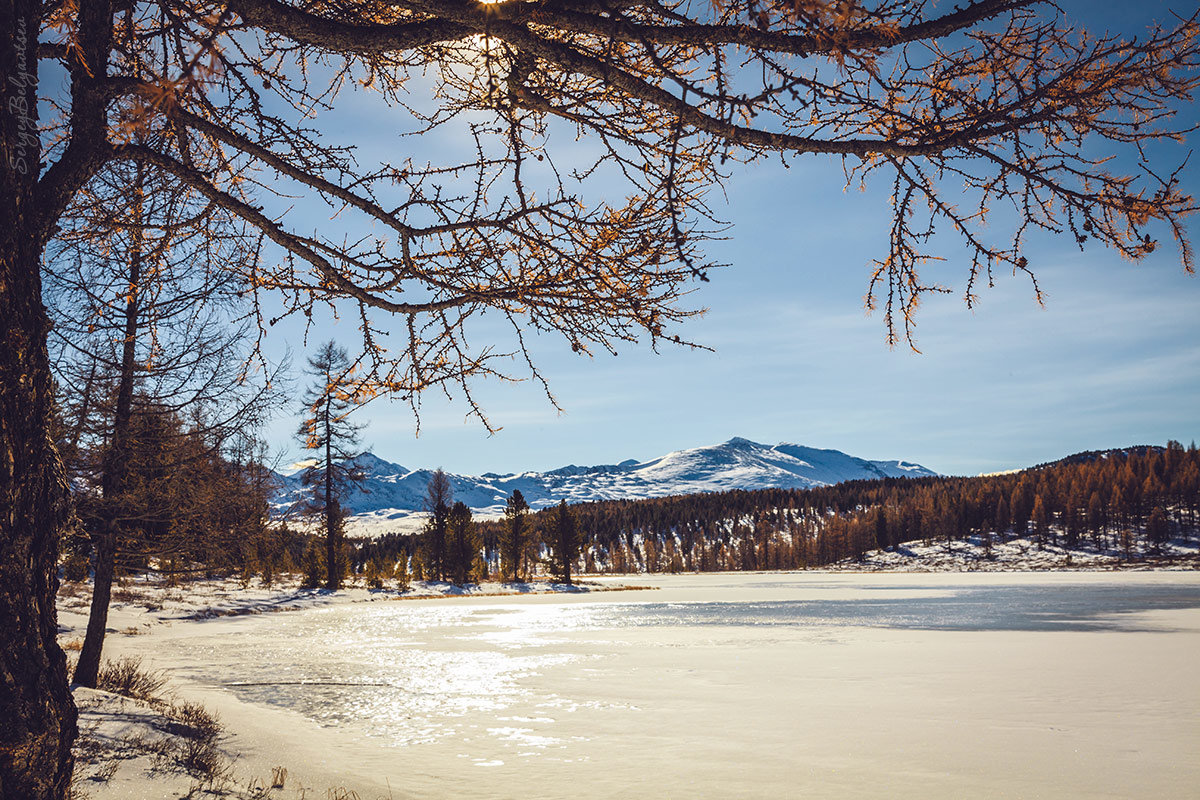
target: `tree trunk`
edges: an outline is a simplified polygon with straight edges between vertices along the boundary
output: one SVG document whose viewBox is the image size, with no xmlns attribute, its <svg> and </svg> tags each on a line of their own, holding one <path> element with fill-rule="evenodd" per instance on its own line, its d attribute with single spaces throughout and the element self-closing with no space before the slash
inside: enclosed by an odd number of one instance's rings
<svg viewBox="0 0 1200 800">
<path fill-rule="evenodd" d="M 56 609 L 58 540 L 69 513 L 64 471 L 50 438 L 51 382 L 45 343 L 47 323 L 40 296 L 39 259 L 33 237 L 21 236 L 19 224 L 0 230 L 0 351 L 0 688 L 0 798 L 30 800 L 64 797 L 71 774 L 70 747 L 76 733 L 74 705 L 67 684 L 65 656 L 56 641 L 57 625 Z M 0 195 L 11 210 L 11 193 L 0 187 Z"/>
<path fill-rule="evenodd" d="M 121 540 L 123 498 L 128 484 L 132 403 L 136 362 L 136 344 L 139 332 L 141 277 L 142 273 L 141 222 L 143 174 L 139 164 L 135 181 L 135 219 L 131 233 L 134 241 L 130 252 L 129 287 L 124 320 L 122 357 L 111 441 L 105 457 L 102 479 L 103 501 L 103 530 L 95 542 L 95 569 L 88 627 L 73 678 L 73 683 L 90 688 L 96 687 L 107 623 L 115 565 L 116 552 Z"/>
<path fill-rule="evenodd" d="M 75 684 L 95 689 L 97 682 L 102 648 L 107 626 L 107 617 L 115 568 L 115 556 L 116 536 L 114 531 L 109 527 L 95 538 L 95 566 L 93 592 L 84 643 L 72 679 Z"/>
<path fill-rule="evenodd" d="M 43 239 L 33 194 L 40 160 L 36 113 L 36 43 L 38 32 L 37 4 L 29 0 L 0 0 L 0 75 L 4 78 L 0 96 L 0 800 L 46 800 L 64 798 L 69 788 L 72 764 L 70 748 L 76 733 L 76 714 L 67 682 L 65 656 L 56 642 L 57 624 L 56 609 L 58 540 L 70 512 L 64 472 L 51 438 L 52 384 L 46 345 L 49 324 L 41 299 L 40 262 Z"/>
<path fill-rule="evenodd" d="M 332 444 L 332 417 L 331 398 L 327 393 L 323 418 L 325 447 L 324 501 L 325 511 L 327 570 L 326 588 L 331 591 L 339 590 L 341 576 L 339 566 L 337 534 L 335 516 L 341 513 L 334 507 L 335 501 Z M 326 391 L 330 392 L 328 374 Z"/>
</svg>

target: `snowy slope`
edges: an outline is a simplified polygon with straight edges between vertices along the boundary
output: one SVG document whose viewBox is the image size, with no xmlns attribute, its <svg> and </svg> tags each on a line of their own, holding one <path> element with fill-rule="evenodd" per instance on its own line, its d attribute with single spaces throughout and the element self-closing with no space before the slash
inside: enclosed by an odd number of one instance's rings
<svg viewBox="0 0 1200 800">
<path fill-rule="evenodd" d="M 788 444 L 768 446 L 737 437 L 719 445 L 677 451 L 643 463 L 631 459 L 616 465 L 585 467 L 571 465 L 544 473 L 533 472 L 502 474 L 489 473 L 479 476 L 449 475 L 455 499 L 463 501 L 479 515 L 502 514 L 507 497 L 518 488 L 535 510 L 566 500 L 572 503 L 611 499 L 634 499 L 737 489 L 806 488 L 859 479 L 932 476 L 937 474 L 920 465 L 902 461 L 868 461 L 834 450 L 823 450 Z M 360 523 L 403 520 L 422 510 L 426 486 L 432 471 L 428 469 L 410 470 L 367 453 L 357 458 L 367 478 L 361 487 L 351 492 L 344 501 Z M 302 492 L 299 474 L 280 477 L 282 487 L 276 498 L 276 509 L 282 513 L 297 502 Z"/>
</svg>

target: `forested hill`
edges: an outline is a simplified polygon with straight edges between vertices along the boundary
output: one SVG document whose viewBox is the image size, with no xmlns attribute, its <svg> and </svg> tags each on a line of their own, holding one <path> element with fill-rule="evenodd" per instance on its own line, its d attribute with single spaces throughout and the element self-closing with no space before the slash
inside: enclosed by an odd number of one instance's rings
<svg viewBox="0 0 1200 800">
<path fill-rule="evenodd" d="M 1155 445 L 1137 445 L 1128 447 L 1103 450 L 1092 450 L 1076 453 L 1057 460 L 1036 465 L 1031 469 L 1036 469 L 1074 463 L 1083 463 L 1107 459 L 1114 456 L 1123 456 L 1134 455 L 1143 456 L 1153 452 L 1159 452 L 1166 451 L 1166 447 Z"/>
<path fill-rule="evenodd" d="M 584 537 L 585 569 L 603 572 L 786 569 L 819 566 L 911 541 L 948 542 L 974 537 L 986 545 L 1017 536 L 1030 536 L 1036 546 L 1055 544 L 1113 552 L 1129 559 L 1158 552 L 1169 539 L 1197 539 L 1197 512 L 1200 501 L 1200 454 L 1194 444 L 1188 449 L 1173 441 L 1165 447 L 1140 447 L 1084 454 L 1014 473 L 977 477 L 892 478 L 854 481 L 819 488 L 716 492 L 639 500 L 603 501 L 572 506 Z M 481 523 L 485 543 L 495 542 L 504 522 Z M 545 511 L 534 515 L 540 527 L 548 523 Z"/>
</svg>

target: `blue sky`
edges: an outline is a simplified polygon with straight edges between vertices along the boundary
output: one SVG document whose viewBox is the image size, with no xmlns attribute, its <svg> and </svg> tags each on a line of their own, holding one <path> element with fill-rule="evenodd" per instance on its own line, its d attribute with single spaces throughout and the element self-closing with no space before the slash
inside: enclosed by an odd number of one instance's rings
<svg viewBox="0 0 1200 800">
<path fill-rule="evenodd" d="M 1026 252 L 1048 298 L 1045 309 L 1036 303 L 1028 280 L 1003 273 L 974 310 L 967 310 L 960 295 L 967 267 L 956 241 L 944 235 L 936 249 L 949 260 L 935 269 L 937 279 L 959 291 L 925 301 L 918 319 L 917 342 L 922 352 L 886 347 L 882 318 L 862 309 L 871 259 L 885 253 L 888 218 L 886 178 L 861 192 L 843 190 L 840 163 L 805 157 L 788 170 L 766 163 L 739 170 L 727 186 L 728 204 L 716 210 L 733 224 L 729 241 L 714 243 L 708 252 L 731 267 L 713 273 L 693 298 L 711 310 L 684 331 L 716 352 L 626 347 L 618 357 L 580 357 L 552 336 L 535 341 L 535 356 L 565 412 L 558 414 L 535 384 L 479 384 L 479 396 L 499 433 L 490 436 L 461 403 L 425 398 L 419 439 L 407 405 L 376 402 L 359 412 L 365 448 L 411 468 L 440 466 L 458 473 L 504 472 L 646 459 L 677 449 L 715 443 L 733 437 L 833 448 L 866 458 L 905 458 L 948 474 L 969 474 L 1027 466 L 1081 450 L 1200 438 L 1200 277 L 1186 275 L 1170 242 L 1137 266 L 1095 246 L 1082 253 L 1069 238 L 1033 237 Z M 299 416 L 284 414 L 269 429 L 270 442 L 293 458 L 301 454 L 292 437 Z M 309 338 L 312 345 L 332 336 L 350 346 L 355 332 L 321 321 Z M 1127 25 L 1127 8 L 1104 10 L 1103 25 Z M 1184 177 L 1192 194 L 1200 194 L 1199 160 Z M 297 367 L 306 355 L 296 336 L 286 336 Z M 1170 160 L 1187 153 L 1184 148 L 1163 153 Z M 375 144 L 385 147 L 388 135 L 381 131 Z M 1188 227 L 1200 239 L 1200 219 Z"/>
</svg>

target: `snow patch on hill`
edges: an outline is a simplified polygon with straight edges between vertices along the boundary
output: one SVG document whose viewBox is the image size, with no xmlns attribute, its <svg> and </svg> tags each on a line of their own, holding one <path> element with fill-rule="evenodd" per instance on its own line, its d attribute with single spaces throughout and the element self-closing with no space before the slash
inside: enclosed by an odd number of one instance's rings
<svg viewBox="0 0 1200 800">
<path fill-rule="evenodd" d="M 1029 537 L 995 537 L 988 548 L 980 535 L 972 535 L 966 539 L 925 544 L 921 541 L 911 541 L 886 550 L 872 550 L 861 559 L 847 559 L 823 568 L 832 571 L 875 572 L 997 572 L 1063 570 L 1200 570 L 1200 542 L 1177 539 L 1163 545 L 1160 552 L 1124 554 L 1116 549 L 1099 550 L 1084 542 L 1072 548 L 1046 542 L 1040 545 Z"/>
<path fill-rule="evenodd" d="M 834 450 L 816 449 L 788 443 L 769 446 L 738 437 L 721 444 L 673 452 L 645 462 L 629 459 L 618 464 L 591 466 L 570 465 L 546 472 L 489 473 L 479 476 L 449 474 L 455 499 L 466 503 L 478 517 L 490 518 L 502 515 L 508 495 L 519 489 L 534 510 L 554 505 L 563 500 L 573 504 L 601 500 L 635 499 L 719 491 L 774 488 L 803 489 L 861 479 L 934 476 L 938 473 L 908 461 L 869 461 Z M 357 534 L 375 535 L 387 531 L 407 532 L 418 529 L 425 519 L 423 498 L 433 470 L 406 468 L 366 452 L 355 460 L 367 478 L 343 500 L 352 513 L 351 528 Z M 300 473 L 280 474 L 281 488 L 274 501 L 277 513 L 284 514 L 298 507 L 303 495 Z"/>
</svg>

